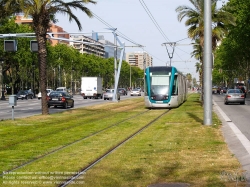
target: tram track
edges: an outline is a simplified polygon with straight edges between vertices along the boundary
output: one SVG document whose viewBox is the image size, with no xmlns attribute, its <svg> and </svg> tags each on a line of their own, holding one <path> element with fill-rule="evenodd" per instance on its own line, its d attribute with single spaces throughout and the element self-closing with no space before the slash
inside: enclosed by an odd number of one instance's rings
<svg viewBox="0 0 250 187">
<path fill-rule="evenodd" d="M 23 167 L 33 163 L 48 156 L 58 152 L 75 144 L 82 141 L 87 140 L 87 139 L 99 134 L 111 128 L 119 125 L 129 120 L 136 118 L 141 115 L 146 113 L 150 111 L 151 110 L 147 109 L 143 111 L 134 115 L 121 120 L 104 128 L 94 132 L 88 135 L 74 141 L 58 148 L 48 152 L 47 153 L 32 159 L 22 164 L 11 169 L 0 173 L 0 176 L 3 176 L 5 172 L 6 173 L 12 172 L 18 169 L 23 168 Z M 109 117 L 113 117 L 109 115 L 104 118 Z M 133 108 L 136 110 L 137 108 L 138 107 Z M 101 119 L 97 119 L 99 120 L 103 120 L 103 118 Z M 131 109 L 132 108 L 128 109 L 131 110 Z"/>
<path fill-rule="evenodd" d="M 96 111 L 92 109 L 88 110 L 91 111 L 86 118 L 87 119 L 83 122 L 86 123 L 87 123 L 91 121 L 93 122 L 92 116 L 97 115 L 98 113 L 99 117 L 96 121 L 100 121 L 106 118 L 108 118 L 116 115 L 123 112 L 123 113 L 128 111 L 133 110 L 137 108 L 139 103 L 139 108 L 140 106 L 141 108 L 140 104 L 142 103 L 141 101 L 135 103 L 132 108 L 129 108 L 125 110 L 119 111 L 120 110 L 123 108 L 128 107 L 126 106 L 117 106 L 109 108 L 107 111 L 100 113 L 100 111 Z M 71 129 L 81 126 L 85 124 L 75 124 L 77 125 L 73 125 L 59 129 L 55 130 L 57 131 L 52 131 L 49 133 L 44 134 L 40 134 L 34 137 L 25 139 L 25 140 L 9 144 L 8 143 L 1 147 L 0 148 L 3 149 L 8 149 L 19 144 L 25 143 L 26 142 L 30 142 L 39 139 L 45 138 L 57 133 L 70 130 Z M 110 113 L 111 109 L 113 111 L 117 111 L 119 112 L 115 112 L 110 115 L 109 111 Z M 109 113 L 109 114 L 108 116 L 107 113 Z"/>
<path fill-rule="evenodd" d="M 147 128 L 159 119 L 170 111 L 170 109 L 169 109 L 165 111 L 164 112 L 153 119 L 145 125 L 134 132 L 118 143 L 103 154 L 101 155 L 96 159 L 91 162 L 86 166 L 82 169 L 80 171 L 76 172 L 76 174 L 69 177 L 69 179 L 64 182 L 60 182 L 62 183 L 57 187 L 65 187 L 69 185 L 74 181 L 76 180 L 82 175 L 86 172 L 93 167 L 103 159 L 127 142 Z"/>
</svg>

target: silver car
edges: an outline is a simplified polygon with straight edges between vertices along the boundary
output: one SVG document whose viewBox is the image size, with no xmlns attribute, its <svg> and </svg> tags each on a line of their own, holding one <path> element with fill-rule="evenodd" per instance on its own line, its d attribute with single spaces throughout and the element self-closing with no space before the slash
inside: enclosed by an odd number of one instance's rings
<svg viewBox="0 0 250 187">
<path fill-rule="evenodd" d="M 141 96 L 141 90 L 136 88 L 136 89 L 131 90 L 130 95 L 133 96 Z"/>
<path fill-rule="evenodd" d="M 230 103 L 239 103 L 243 105 L 245 104 L 245 96 L 243 92 L 241 91 L 243 90 L 237 89 L 228 89 L 225 96 L 224 102 L 226 105 Z"/>
<path fill-rule="evenodd" d="M 104 100 L 112 100 L 114 93 L 114 89 L 107 89 L 105 93 L 103 95 Z M 120 100 L 120 94 L 118 91 L 117 96 L 117 100 Z"/>
</svg>

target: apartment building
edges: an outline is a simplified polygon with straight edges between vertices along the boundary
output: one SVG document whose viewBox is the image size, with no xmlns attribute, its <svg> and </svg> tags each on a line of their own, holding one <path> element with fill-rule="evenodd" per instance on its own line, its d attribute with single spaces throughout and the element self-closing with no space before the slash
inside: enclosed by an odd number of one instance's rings
<svg viewBox="0 0 250 187">
<path fill-rule="evenodd" d="M 62 33 L 60 34 L 54 34 L 54 37 L 58 38 L 62 38 L 69 39 L 70 35 L 65 31 L 64 30 L 63 28 L 52 23 L 51 22 L 51 26 L 48 31 L 48 32 L 55 33 Z M 24 14 L 22 13 L 18 13 L 15 15 L 16 17 L 15 23 L 20 24 L 31 24 L 33 21 L 34 20 L 30 17 L 24 17 Z M 51 40 L 53 39 L 49 40 L 49 41 L 52 45 L 53 46 L 59 43 L 62 43 L 69 44 L 69 42 L 61 40 Z"/>
<path fill-rule="evenodd" d="M 80 53 L 84 54 L 91 54 L 102 57 L 103 58 L 108 58 L 113 57 L 115 56 L 114 49 L 114 43 L 108 41 L 104 39 L 104 36 L 98 36 L 97 33 L 93 33 L 92 36 L 76 35 L 70 35 L 72 34 L 66 32 L 63 28 L 52 23 L 50 28 L 49 28 L 48 32 L 54 33 L 54 37 L 59 38 L 63 38 L 73 40 L 76 42 L 71 41 L 57 40 L 49 39 L 51 40 L 49 40 L 53 46 L 59 43 L 63 43 L 72 46 L 80 52 Z M 32 19 L 31 17 L 24 17 L 23 13 L 18 13 L 20 14 L 16 14 L 16 20 L 15 22 L 19 24 L 31 24 L 33 20 Z M 117 50 L 117 59 L 118 57 L 119 59 L 121 50 Z M 123 60 L 125 60 L 125 56 L 124 55 Z"/>
<path fill-rule="evenodd" d="M 70 42 L 69 45 L 72 46 L 80 52 L 80 53 L 93 54 L 100 57 L 104 58 L 105 57 L 105 53 L 103 44 L 95 40 L 90 37 L 89 37 L 82 35 L 71 35 L 70 38 L 70 40 L 74 40 L 76 42 Z"/>
<path fill-rule="evenodd" d="M 126 61 L 132 66 L 136 66 L 140 68 L 140 69 L 144 69 L 144 59 L 145 61 L 145 68 L 153 65 L 153 59 L 148 53 L 141 51 L 136 51 L 138 52 L 128 53 L 127 53 L 126 57 Z"/>
</svg>

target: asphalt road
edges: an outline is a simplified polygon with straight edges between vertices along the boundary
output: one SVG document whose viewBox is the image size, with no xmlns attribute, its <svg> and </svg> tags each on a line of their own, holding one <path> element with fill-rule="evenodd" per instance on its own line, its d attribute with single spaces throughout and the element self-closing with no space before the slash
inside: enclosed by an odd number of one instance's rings
<svg viewBox="0 0 250 187">
<path fill-rule="evenodd" d="M 250 127 L 249 129 L 250 121 L 250 97 L 249 95 L 247 96 L 245 105 L 235 104 L 224 105 L 224 100 L 225 94 L 213 94 L 213 99 L 221 109 L 230 119 L 239 129 L 247 138 L 249 141 L 250 139 Z"/>
<path fill-rule="evenodd" d="M 10 104 L 9 103 L 8 99 L 6 100 L 0 100 L 0 120 L 8 119 L 12 119 L 26 117 L 41 114 L 41 100 L 36 99 L 38 98 L 32 98 L 34 99 L 22 100 L 17 100 L 17 106 L 14 106 L 14 110 Z M 83 107 L 87 106 L 99 104 L 107 102 L 112 102 L 114 101 L 99 99 L 83 99 L 83 97 L 79 95 L 75 95 L 73 96 L 75 103 L 74 109 L 75 108 Z M 55 108 L 50 106 L 49 113 L 53 113 L 60 112 L 67 110 L 71 110 L 71 108 L 65 109 L 64 109 L 60 107 Z M 137 96 L 132 96 L 128 95 L 126 96 L 121 96 L 121 100 L 125 99 L 134 98 Z"/>
<path fill-rule="evenodd" d="M 249 117 L 250 107 L 250 96 L 247 96 L 245 105 L 231 104 L 233 105 L 224 105 L 223 99 L 225 95 L 213 95 L 213 108 L 221 120 L 223 125 L 221 129 L 223 133 L 225 140 L 230 150 L 234 156 L 238 159 L 242 166 L 242 168 L 237 169 L 242 172 L 242 175 L 247 182 L 246 187 L 250 187 L 250 138 L 249 134 L 250 128 L 248 127 L 250 123 L 249 121 L 250 115 Z"/>
</svg>

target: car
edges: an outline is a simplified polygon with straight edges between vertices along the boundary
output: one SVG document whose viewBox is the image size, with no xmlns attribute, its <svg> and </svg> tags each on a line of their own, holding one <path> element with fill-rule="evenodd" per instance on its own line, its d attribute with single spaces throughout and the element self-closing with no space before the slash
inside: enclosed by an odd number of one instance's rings
<svg viewBox="0 0 250 187">
<path fill-rule="evenodd" d="M 237 89 L 228 89 L 225 96 L 224 103 L 224 104 L 235 103 L 245 104 L 245 94 L 241 91 L 243 90 Z"/>
<path fill-rule="evenodd" d="M 245 96 L 246 99 L 247 92 L 246 90 L 247 90 L 246 86 L 239 86 L 238 89 L 241 89 Z"/>
<path fill-rule="evenodd" d="M 104 92 L 103 96 L 104 100 L 112 100 L 114 93 L 114 89 L 108 89 Z M 120 94 L 118 91 L 117 96 L 117 100 L 120 100 Z"/>
<path fill-rule="evenodd" d="M 30 99 L 28 98 L 33 99 L 34 95 L 34 93 L 30 90 L 22 90 L 18 91 L 18 92 L 16 96 L 17 100 L 19 99 L 23 99 L 21 100 L 26 99 Z"/>
<path fill-rule="evenodd" d="M 57 106 L 61 106 L 66 109 L 67 109 L 69 105 L 72 109 L 74 106 L 74 101 L 73 96 L 68 93 L 69 92 L 61 91 L 52 91 L 49 95 L 48 97 L 47 95 L 47 103 L 48 107 L 52 106 L 57 107 Z"/>
<path fill-rule="evenodd" d="M 50 89 L 46 89 L 48 97 L 50 93 L 51 92 L 54 90 Z M 39 92 L 37 97 L 38 99 L 39 100 L 40 100 L 42 96 L 41 97 L 41 92 Z"/>
<path fill-rule="evenodd" d="M 221 93 L 226 93 L 228 88 L 227 87 L 223 87 L 221 90 Z"/>
<path fill-rule="evenodd" d="M 138 96 L 141 96 L 141 90 L 136 88 L 137 89 L 132 89 L 130 93 L 131 96 L 136 96 L 134 95 Z"/>
<path fill-rule="evenodd" d="M 215 94 L 220 93 L 219 87 L 215 86 L 213 87 L 212 88 L 212 94 Z"/>
<path fill-rule="evenodd" d="M 135 88 L 138 89 L 141 93 L 142 91 L 143 90 L 139 87 Z"/>
<path fill-rule="evenodd" d="M 118 88 L 118 93 L 119 91 L 120 95 L 127 95 L 127 90 L 124 88 Z"/>
<path fill-rule="evenodd" d="M 67 92 L 68 91 L 66 87 L 59 87 L 55 89 L 57 90 L 55 91 L 62 91 Z"/>
</svg>

